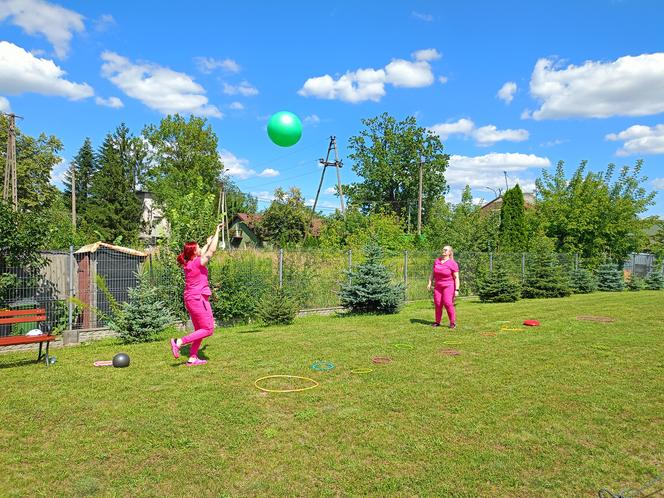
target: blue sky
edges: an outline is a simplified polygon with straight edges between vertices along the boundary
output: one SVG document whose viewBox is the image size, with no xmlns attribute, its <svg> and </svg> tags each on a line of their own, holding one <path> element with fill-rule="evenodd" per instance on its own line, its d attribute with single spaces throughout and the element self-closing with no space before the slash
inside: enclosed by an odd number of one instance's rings
<svg viewBox="0 0 664 498">
<path fill-rule="evenodd" d="M 299 186 L 308 200 L 314 198 L 321 171 L 316 161 L 326 153 L 329 135 L 336 135 L 344 165 L 342 182 L 355 181 L 346 147 L 348 138 L 361 130 L 360 120 L 386 111 L 400 119 L 414 114 L 420 124 L 439 133 L 452 160 L 447 175 L 453 201 L 466 183 L 471 184 L 475 198 L 492 199 L 491 188 L 505 187 L 504 170 L 511 186 L 518 181 L 528 192 L 543 167 L 551 169 L 563 159 L 569 172 L 586 158 L 591 170 L 603 170 L 609 162 L 631 165 L 643 157 L 649 188 L 659 191 L 651 214 L 664 215 L 664 6 L 660 0 L 495 1 L 171 2 L 0 0 L 0 109 L 26 117 L 19 125 L 30 135 L 43 131 L 57 136 L 64 142 L 63 160 L 53 177 L 57 186 L 62 172 L 88 135 L 98 147 L 106 134 L 124 121 L 135 134 L 170 112 L 207 116 L 219 138 L 220 152 L 235 181 L 245 191 L 260 196 L 262 209 L 276 186 Z M 265 131 L 268 116 L 280 110 L 294 111 L 305 123 L 300 143 L 286 150 L 270 143 Z M 320 205 L 332 211 L 339 201 L 327 191 Z M 336 176 L 328 170 L 324 190 L 333 187 Z"/>
</svg>

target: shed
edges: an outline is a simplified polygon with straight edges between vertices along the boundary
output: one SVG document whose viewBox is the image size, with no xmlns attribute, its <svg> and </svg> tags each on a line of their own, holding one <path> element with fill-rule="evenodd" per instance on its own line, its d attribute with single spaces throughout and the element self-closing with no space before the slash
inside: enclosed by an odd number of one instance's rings
<svg viewBox="0 0 664 498">
<path fill-rule="evenodd" d="M 138 274 L 142 264 L 147 256 L 145 252 L 101 242 L 97 242 L 82 247 L 74 253 L 78 264 L 78 299 L 86 306 L 82 312 L 82 328 L 87 329 L 105 325 L 103 318 L 97 316 L 96 309 L 106 314 L 110 314 L 111 310 L 109 299 L 104 291 L 98 286 L 98 277 L 116 302 L 126 302 L 128 298 L 128 290 L 136 286 L 138 282 Z"/>
</svg>

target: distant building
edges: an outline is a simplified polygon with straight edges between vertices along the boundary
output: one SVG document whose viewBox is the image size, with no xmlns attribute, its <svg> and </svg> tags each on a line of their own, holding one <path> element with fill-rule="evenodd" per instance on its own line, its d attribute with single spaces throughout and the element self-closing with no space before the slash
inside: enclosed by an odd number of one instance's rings
<svg viewBox="0 0 664 498">
<path fill-rule="evenodd" d="M 256 224 L 262 219 L 262 215 L 258 214 L 237 213 L 232 219 L 229 225 L 229 229 L 230 247 L 234 249 L 241 249 L 263 247 L 265 242 L 259 236 L 256 231 Z M 317 218 L 312 221 L 312 230 L 311 234 L 314 236 L 319 236 L 322 226 L 322 220 Z"/>
<path fill-rule="evenodd" d="M 147 246 L 154 246 L 160 240 L 170 235 L 170 226 L 161 209 L 155 203 L 154 198 L 152 193 L 144 191 L 137 191 L 136 194 L 142 204 L 141 225 L 141 232 L 139 236 L 140 240 Z"/>
<path fill-rule="evenodd" d="M 500 196 L 483 205 L 479 210 L 483 213 L 487 213 L 501 209 L 503 202 L 503 198 L 504 197 Z M 536 202 L 534 193 L 523 193 L 524 201 L 524 206 L 526 209 L 530 209 L 534 208 Z"/>
</svg>

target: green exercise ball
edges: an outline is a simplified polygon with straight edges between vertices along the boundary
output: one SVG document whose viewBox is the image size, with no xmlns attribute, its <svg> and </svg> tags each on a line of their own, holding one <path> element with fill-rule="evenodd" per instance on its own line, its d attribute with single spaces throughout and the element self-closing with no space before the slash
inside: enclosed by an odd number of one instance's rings
<svg viewBox="0 0 664 498">
<path fill-rule="evenodd" d="M 300 140 L 302 133 L 302 124 L 300 119 L 293 113 L 286 111 L 280 111 L 271 116 L 268 123 L 267 129 L 270 139 L 276 144 L 283 147 L 289 147 L 295 144 Z"/>
</svg>

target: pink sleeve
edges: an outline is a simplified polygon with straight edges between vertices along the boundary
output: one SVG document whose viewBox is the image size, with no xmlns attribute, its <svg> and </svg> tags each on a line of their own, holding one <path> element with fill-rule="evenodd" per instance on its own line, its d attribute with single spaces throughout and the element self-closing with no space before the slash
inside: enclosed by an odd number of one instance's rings
<svg viewBox="0 0 664 498">
<path fill-rule="evenodd" d="M 459 272 L 459 267 L 456 261 L 452 261 L 452 271 L 455 272 Z"/>
</svg>

